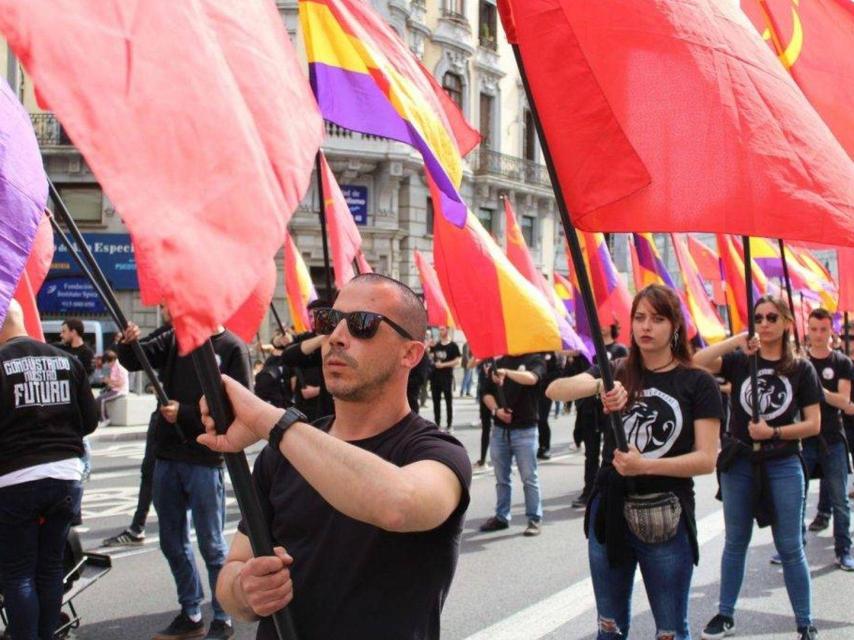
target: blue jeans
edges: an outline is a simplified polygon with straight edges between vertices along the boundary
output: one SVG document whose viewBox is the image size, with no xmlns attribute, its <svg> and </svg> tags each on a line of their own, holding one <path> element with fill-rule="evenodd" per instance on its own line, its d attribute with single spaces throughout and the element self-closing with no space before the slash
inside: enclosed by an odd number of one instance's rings
<svg viewBox="0 0 854 640">
<path fill-rule="evenodd" d="M 812 625 L 810 575 L 804 551 L 802 528 L 803 518 L 804 478 L 802 465 L 797 455 L 765 462 L 775 514 L 772 530 L 774 542 L 782 561 L 785 584 L 798 627 Z M 720 482 L 724 509 L 725 527 L 725 544 L 721 562 L 721 579 L 719 613 L 734 617 L 735 607 L 744 577 L 746 555 L 753 529 L 753 470 L 749 459 L 738 459 L 728 471 L 721 473 Z"/>
<path fill-rule="evenodd" d="M 58 626 L 63 593 L 63 554 L 72 520 L 81 507 L 82 487 L 80 482 L 48 478 L 0 488 L 0 574 L 9 622 L 8 632 L 16 640 L 51 640 Z"/>
<path fill-rule="evenodd" d="M 627 543 L 631 553 L 631 561 L 612 568 L 608 560 L 606 546 L 600 543 L 591 529 L 588 541 L 589 562 L 597 609 L 599 625 L 597 640 L 616 640 L 628 637 L 631 618 L 631 602 L 635 572 L 639 565 L 656 626 L 658 636 L 671 634 L 677 640 L 691 640 L 688 622 L 688 609 L 689 593 L 693 570 L 693 554 L 684 517 L 676 534 L 670 541 L 659 544 L 645 544 L 629 531 L 627 535 Z M 591 522 L 595 521 L 600 499 L 595 498 L 591 508 Z"/>
<path fill-rule="evenodd" d="M 215 597 L 216 580 L 225 561 L 227 547 L 224 537 L 225 503 L 224 470 L 220 467 L 213 468 L 185 462 L 157 459 L 155 465 L 153 499 L 159 522 L 160 546 L 169 563 L 177 588 L 178 599 L 184 613 L 191 617 L 199 613 L 204 594 L 189 536 L 190 525 L 188 511 L 192 514 L 193 525 L 197 535 L 197 542 L 207 568 L 215 619 L 230 620 Z"/>
<path fill-rule="evenodd" d="M 523 485 L 527 520 L 538 522 L 542 519 L 542 504 L 539 484 L 536 454 L 538 447 L 538 431 L 536 426 L 509 429 L 495 424 L 492 429 L 490 444 L 491 458 L 495 473 L 497 498 L 496 509 L 496 517 L 505 522 L 509 522 L 511 518 L 511 463 L 514 455 Z"/>
<path fill-rule="evenodd" d="M 473 381 L 474 373 L 474 369 L 469 368 L 465 368 L 464 370 L 462 382 L 461 387 L 461 391 L 460 396 L 466 396 L 471 395 L 471 388 Z"/>
<path fill-rule="evenodd" d="M 851 550 L 850 523 L 850 511 L 847 493 L 848 471 L 848 454 L 845 442 L 841 441 L 830 445 L 826 454 L 822 454 L 820 444 L 815 437 L 804 441 L 803 446 L 803 455 L 809 477 L 816 465 L 820 463 L 824 477 L 821 481 L 821 486 L 826 492 L 832 510 L 834 531 L 835 551 L 837 556 L 847 553 Z"/>
</svg>

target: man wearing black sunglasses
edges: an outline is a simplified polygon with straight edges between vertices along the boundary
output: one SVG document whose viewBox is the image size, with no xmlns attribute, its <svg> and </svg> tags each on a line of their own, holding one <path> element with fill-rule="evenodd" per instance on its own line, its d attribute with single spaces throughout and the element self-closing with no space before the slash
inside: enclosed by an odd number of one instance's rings
<svg viewBox="0 0 854 640">
<path fill-rule="evenodd" d="M 333 309 L 315 310 L 315 329 L 321 336 L 324 380 L 335 401 L 335 417 L 310 425 L 293 409 L 283 411 L 263 402 L 227 378 L 223 378 L 236 418 L 225 435 L 217 436 L 203 401 L 201 408 L 209 429 L 198 441 L 217 451 L 239 451 L 262 439 L 270 442 L 257 459 L 253 475 L 261 505 L 277 547 L 275 556 L 254 558 L 241 523 L 216 589 L 226 608 L 243 619 L 258 619 L 288 605 L 301 638 L 439 638 L 439 618 L 456 566 L 464 514 L 469 502 L 470 464 L 463 445 L 411 411 L 406 396 L 408 374 L 424 354 L 423 337 L 427 318 L 423 304 L 407 286 L 384 276 L 367 274 L 356 277 L 341 290 Z M 256 638 L 264 640 L 276 637 L 270 619 L 261 620 Z"/>
</svg>

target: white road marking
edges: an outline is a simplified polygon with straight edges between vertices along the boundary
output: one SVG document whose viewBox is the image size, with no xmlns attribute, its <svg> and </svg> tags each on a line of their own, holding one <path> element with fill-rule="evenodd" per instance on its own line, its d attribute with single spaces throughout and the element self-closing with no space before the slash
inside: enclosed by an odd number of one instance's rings
<svg viewBox="0 0 854 640">
<path fill-rule="evenodd" d="M 572 585 L 469 636 L 466 640 L 517 640 L 522 637 L 528 640 L 536 640 L 596 607 L 591 578 L 587 577 Z M 719 509 L 698 521 L 698 543 L 701 547 L 724 532 L 723 510 Z M 640 571 L 635 578 L 636 583 L 641 580 Z M 638 611 L 638 607 L 634 607 L 633 614 Z"/>
</svg>

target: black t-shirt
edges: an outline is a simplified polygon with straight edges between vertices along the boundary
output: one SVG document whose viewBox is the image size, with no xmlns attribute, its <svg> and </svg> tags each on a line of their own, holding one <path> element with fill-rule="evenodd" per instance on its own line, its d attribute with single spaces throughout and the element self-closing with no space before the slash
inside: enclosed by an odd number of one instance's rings
<svg viewBox="0 0 854 640">
<path fill-rule="evenodd" d="M 624 409 L 621 416 L 628 445 L 637 447 L 643 456 L 649 458 L 675 457 L 694 451 L 695 437 L 694 422 L 701 419 L 721 419 L 723 411 L 719 387 L 713 376 L 703 369 L 677 365 L 673 370 L 661 372 L 644 371 L 644 388 L 639 399 Z M 633 492 L 643 494 L 675 490 L 681 487 L 693 487 L 693 479 L 662 476 L 641 476 L 634 479 L 635 485 Z M 603 466 L 611 466 L 616 443 L 610 428 L 605 431 L 605 443 L 603 453 Z M 593 367 L 590 372 L 595 377 L 601 376 L 598 367 Z"/>
<path fill-rule="evenodd" d="M 280 408 L 285 408 L 291 404 L 293 394 L 291 387 L 291 369 L 284 364 L 280 355 L 272 355 L 266 360 L 262 369 L 255 377 L 255 392 L 258 397 Z"/>
<path fill-rule="evenodd" d="M 95 355 L 92 349 L 85 343 L 83 343 L 77 347 L 73 347 L 64 343 L 59 343 L 56 346 L 70 354 L 74 355 L 82 364 L 88 378 L 94 371 L 94 359 Z"/>
<path fill-rule="evenodd" d="M 839 380 L 850 380 L 854 371 L 851 360 L 846 356 L 837 351 L 831 351 L 828 357 L 820 359 L 815 358 L 810 355 L 810 361 L 815 369 L 821 385 L 830 392 L 838 392 Z M 821 434 L 828 444 L 837 442 L 842 440 L 842 428 L 841 411 L 826 402 L 822 395 L 821 405 Z"/>
<path fill-rule="evenodd" d="M 778 375 L 775 371 L 776 362 L 758 356 L 759 415 L 770 426 L 783 426 L 791 424 L 799 420 L 798 414 L 801 409 L 819 403 L 823 396 L 817 374 L 811 363 L 805 359 L 797 359 L 793 373 L 789 375 Z M 720 376 L 732 384 L 731 398 L 730 435 L 748 444 L 752 444 L 748 428 L 751 417 L 751 391 L 749 365 L 749 357 L 741 350 L 723 355 Z"/>
<path fill-rule="evenodd" d="M 432 367 L 431 361 L 429 353 L 425 349 L 425 352 L 418 364 L 410 370 L 407 382 L 407 394 L 418 394 L 422 386 L 429 378 L 431 373 Z"/>
<path fill-rule="evenodd" d="M 96 404 L 84 369 L 80 361 L 65 351 L 27 337 L 17 337 L 9 340 L 0 347 L 0 475 L 40 464 L 83 456 L 82 437 L 94 431 L 98 421 Z"/>
<path fill-rule="evenodd" d="M 532 386 L 519 384 L 506 377 L 501 391 L 489 375 L 484 383 L 483 393 L 492 395 L 501 407 L 512 409 L 512 421 L 508 425 L 496 417 L 492 419 L 494 425 L 507 428 L 525 428 L 537 425 L 539 414 L 539 399 L 541 392 L 538 383 Z M 505 369 L 530 372 L 535 374 L 539 382 L 546 374 L 546 364 L 542 354 L 527 354 L 519 356 L 503 356 L 495 362 L 494 369 Z"/>
<path fill-rule="evenodd" d="M 458 345 L 452 341 L 447 344 L 437 343 L 430 350 L 431 357 L 434 364 L 442 363 L 451 361 L 461 357 L 461 353 Z M 453 368 L 434 368 L 431 376 L 431 380 L 437 382 L 446 382 L 451 380 L 453 376 Z"/>
<path fill-rule="evenodd" d="M 262 509 L 276 545 L 283 545 L 295 560 L 291 570 L 295 596 L 289 607 L 300 640 L 374 639 L 431 639 L 440 637 L 440 614 L 456 568 L 464 516 L 470 500 L 471 465 L 464 447 L 455 438 L 439 431 L 434 425 L 413 413 L 373 438 L 349 442 L 400 467 L 422 460 L 436 460 L 454 471 L 463 489 L 459 506 L 443 524 L 430 531 L 414 533 L 392 533 L 345 516 L 329 505 L 278 452 L 266 446 L 256 461 L 253 476 Z M 257 640 L 273 640 L 276 636 L 271 620 L 263 619 L 258 626 Z M 331 419 L 318 427 L 328 432 Z"/>
</svg>

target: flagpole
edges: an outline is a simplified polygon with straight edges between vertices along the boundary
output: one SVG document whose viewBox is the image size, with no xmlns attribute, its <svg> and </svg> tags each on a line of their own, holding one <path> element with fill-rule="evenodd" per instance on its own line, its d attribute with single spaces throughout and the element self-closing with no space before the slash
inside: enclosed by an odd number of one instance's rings
<svg viewBox="0 0 854 640">
<path fill-rule="evenodd" d="M 805 319 L 804 308 L 804 300 L 803 291 L 799 292 L 800 302 L 801 318 L 802 324 L 801 328 L 805 335 L 806 328 L 803 324 Z M 792 324 L 797 324 L 796 322 Z"/>
<path fill-rule="evenodd" d="M 224 457 L 242 518 L 246 529 L 254 557 L 274 556 L 273 542 L 269 529 L 262 512 L 245 453 L 241 451 L 237 453 L 225 453 Z M 225 392 L 211 339 L 209 339 L 191 353 L 195 370 L 199 378 L 217 433 L 224 434 L 234 419 L 234 413 Z M 271 615 L 279 640 L 296 640 L 297 636 L 289 610 L 285 607 Z"/>
<path fill-rule="evenodd" d="M 584 307 L 588 317 L 592 340 L 605 391 L 610 391 L 614 386 L 614 379 L 603 337 L 588 272 L 576 230 L 571 221 L 568 208 L 563 196 L 554 164 L 537 110 L 518 45 L 510 42 L 535 125 L 556 200 L 570 252 Z M 628 451 L 628 444 L 619 415 L 611 412 L 608 416 L 617 447 L 622 451 Z"/>
<path fill-rule="evenodd" d="M 321 228 L 321 232 L 325 277 L 325 282 L 327 291 L 326 296 L 326 300 L 331 304 L 333 297 L 330 260 L 328 244 L 326 216 L 325 196 L 323 186 L 321 163 L 321 151 L 318 149 L 315 162 L 315 166 L 317 185 L 319 200 L 319 216 Z"/>
<path fill-rule="evenodd" d="M 849 312 L 845 311 L 843 315 L 844 344 L 845 346 L 845 355 L 849 357 L 850 349 L 850 337 L 849 330 L 850 332 L 849 323 Z"/>
<path fill-rule="evenodd" d="M 744 260 L 744 276 L 746 289 L 747 307 L 748 341 L 755 335 L 754 302 L 753 294 L 752 263 L 749 236 L 746 235 L 742 237 Z M 751 385 L 751 417 L 753 422 L 759 422 L 758 385 L 758 354 L 753 354 L 749 359 L 749 370 Z M 754 442 L 753 450 L 757 450 L 760 446 L 759 442 Z"/>
<path fill-rule="evenodd" d="M 120 331 L 124 332 L 129 324 L 103 272 L 85 242 L 83 237 L 55 186 L 52 180 L 48 179 L 50 195 L 55 204 L 56 211 L 71 234 L 77 245 L 77 250 L 59 226 L 54 214 L 50 216 L 51 223 L 70 253 L 102 299 Z M 152 385 L 160 405 L 169 404 L 169 399 L 155 373 L 151 364 L 138 341 L 134 340 L 129 345 Z M 178 432 L 184 438 L 183 433 L 179 427 Z"/>
<path fill-rule="evenodd" d="M 783 238 L 777 240 L 781 257 L 782 265 L 788 302 L 790 310 L 794 318 L 795 313 L 793 299 L 791 283 Z M 797 327 L 797 323 L 793 323 L 793 334 L 797 351 L 800 351 L 801 346 L 799 334 Z"/>
<path fill-rule="evenodd" d="M 280 331 L 284 337 L 286 331 L 281 318 L 272 300 L 271 300 L 270 304 L 270 308 L 273 314 Z"/>
</svg>

